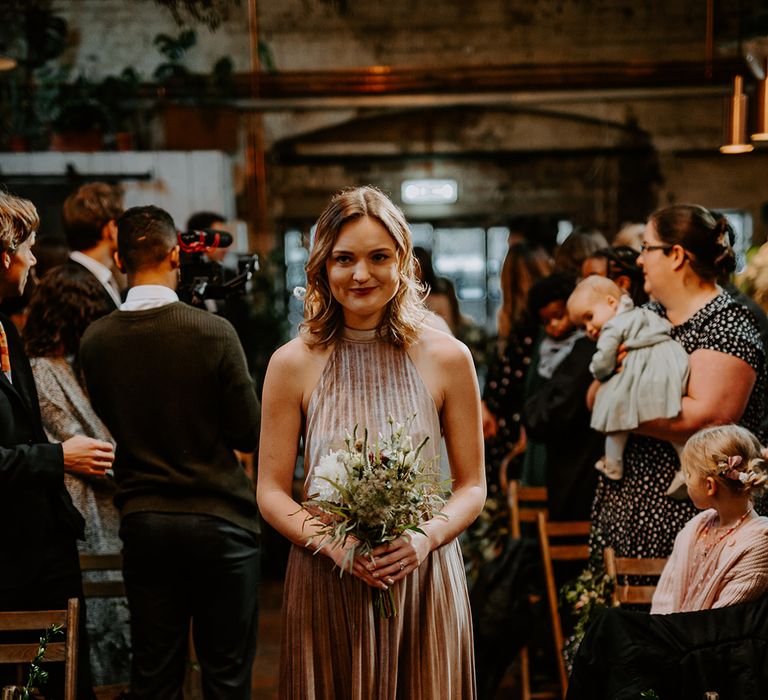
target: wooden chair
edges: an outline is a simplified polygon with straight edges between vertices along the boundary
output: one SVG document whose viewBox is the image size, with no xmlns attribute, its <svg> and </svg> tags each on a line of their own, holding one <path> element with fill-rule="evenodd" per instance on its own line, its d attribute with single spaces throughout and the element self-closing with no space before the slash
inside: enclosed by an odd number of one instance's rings
<svg viewBox="0 0 768 700">
<path fill-rule="evenodd" d="M 125 587 L 121 575 L 120 579 L 97 581 L 89 580 L 85 574 L 89 572 L 122 572 L 122 557 L 120 553 L 113 553 L 109 554 L 80 554 L 80 565 L 83 575 L 83 589 L 85 598 L 102 598 L 125 597 Z M 122 693 L 128 690 L 128 684 L 115 684 L 114 685 L 96 686 L 94 690 L 97 700 L 113 700 L 120 697 Z"/>
<path fill-rule="evenodd" d="M 625 604 L 635 604 L 650 605 L 657 585 L 639 584 L 629 583 L 628 576 L 660 576 L 666 563 L 667 558 L 634 558 L 616 557 L 613 548 L 608 547 L 604 549 L 604 564 L 607 575 L 614 580 L 613 605 L 618 606 Z"/>
<path fill-rule="evenodd" d="M 536 524 L 538 512 L 547 512 L 547 489 L 543 486 L 523 486 L 516 480 L 509 480 L 507 487 L 507 500 L 510 516 L 510 532 L 512 537 L 520 539 L 522 532 L 522 523 Z M 532 691 L 531 686 L 530 652 L 527 644 L 521 648 L 519 655 L 520 663 L 520 674 L 521 698 L 525 700 L 552 698 L 557 696 L 547 691 Z M 540 601 L 540 596 L 532 595 L 529 602 L 533 605 Z"/>
<path fill-rule="evenodd" d="M 0 612 L 0 631 L 6 632 L 31 631 L 41 633 L 53 625 L 61 626 L 65 632 L 64 642 L 52 640 L 48 643 L 43 662 L 65 662 L 65 677 L 64 700 L 76 700 L 77 682 L 78 628 L 79 601 L 73 598 L 68 601 L 67 610 Z M 0 663 L 9 664 L 24 664 L 32 662 L 35 658 L 39 647 L 39 643 L 2 643 L 0 647 Z"/>
<path fill-rule="evenodd" d="M 80 567 L 83 574 L 94 571 L 113 571 L 122 572 L 122 556 L 118 553 L 112 554 L 80 554 Z M 122 578 L 118 580 L 92 581 L 83 576 L 83 591 L 86 598 L 95 597 L 99 598 L 112 597 L 125 597 L 125 587 Z"/>
<path fill-rule="evenodd" d="M 588 539 L 591 528 L 591 521 L 549 521 L 545 512 L 537 512 L 537 523 L 545 581 L 545 589 L 548 605 L 562 699 L 567 693 L 568 678 L 562 651 L 564 641 L 558 603 L 558 594 L 554 574 L 553 561 L 587 561 L 589 557 Z"/>
<path fill-rule="evenodd" d="M 521 437 L 508 453 L 504 457 L 499 466 L 498 476 L 500 485 L 502 492 L 508 495 L 509 486 L 511 482 L 508 478 L 509 468 L 514 459 L 523 454 L 526 449 L 526 440 L 523 434 Z"/>
<path fill-rule="evenodd" d="M 547 489 L 543 486 L 522 486 L 518 480 L 510 480 L 507 489 L 507 500 L 510 516 L 510 530 L 512 537 L 517 538 L 521 537 L 521 522 L 535 524 L 537 520 L 537 513 L 542 512 L 547 513 Z"/>
</svg>

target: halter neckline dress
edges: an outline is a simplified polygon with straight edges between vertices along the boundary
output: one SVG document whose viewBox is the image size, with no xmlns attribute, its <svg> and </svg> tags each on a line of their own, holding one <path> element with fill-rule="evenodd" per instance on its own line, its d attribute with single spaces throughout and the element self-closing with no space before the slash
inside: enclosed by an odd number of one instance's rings
<svg viewBox="0 0 768 700">
<path fill-rule="evenodd" d="M 391 619 L 378 618 L 371 598 L 375 590 L 349 573 L 340 574 L 329 557 L 295 545 L 290 552 L 284 592 L 280 685 L 280 698 L 336 700 L 386 700 L 405 699 L 464 700 L 476 697 L 471 619 L 464 567 L 458 543 L 455 539 L 432 552 L 415 572 L 393 586 L 399 614 Z M 377 338 L 376 331 L 345 329 L 343 337 L 336 343 L 308 405 L 305 438 L 305 497 L 314 466 L 324 454 L 343 445 L 344 434 L 356 425 L 369 428 L 369 434 L 385 433 L 388 415 L 400 423 L 416 412 L 410 431 L 415 445 L 426 435 L 430 438 L 422 453 L 427 460 L 438 456 L 441 434 L 436 404 L 406 351 Z"/>
</svg>

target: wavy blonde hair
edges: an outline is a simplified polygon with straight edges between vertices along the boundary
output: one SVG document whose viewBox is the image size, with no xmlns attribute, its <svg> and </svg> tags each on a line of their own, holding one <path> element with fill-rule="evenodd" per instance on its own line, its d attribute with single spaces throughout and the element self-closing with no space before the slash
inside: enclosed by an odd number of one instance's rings
<svg viewBox="0 0 768 700">
<path fill-rule="evenodd" d="M 331 294 L 326 265 L 339 234 L 346 225 L 364 217 L 375 219 L 387 230 L 395 243 L 399 277 L 399 284 L 395 295 L 387 305 L 377 330 L 380 339 L 399 347 L 407 347 L 417 340 L 420 327 L 427 313 L 424 303 L 425 289 L 417 279 L 411 235 L 403 213 L 388 197 L 375 187 L 365 186 L 341 190 L 335 195 L 318 219 L 313 243 L 306 267 L 307 289 L 304 301 L 304 321 L 301 326 L 305 341 L 311 346 L 326 346 L 336 341 L 342 334 L 344 323 L 342 306 Z"/>
<path fill-rule="evenodd" d="M 7 252 L 14 255 L 17 248 L 39 228 L 40 221 L 36 208 L 32 202 L 0 190 L 0 252 Z"/>
<path fill-rule="evenodd" d="M 729 424 L 707 428 L 699 431 L 686 442 L 682 456 L 682 464 L 685 470 L 698 474 L 704 478 L 712 477 L 735 493 L 750 493 L 768 488 L 768 464 L 765 460 L 763 448 L 757 438 L 747 429 L 734 424 Z M 729 458 L 740 457 L 740 463 L 729 466 Z"/>
</svg>

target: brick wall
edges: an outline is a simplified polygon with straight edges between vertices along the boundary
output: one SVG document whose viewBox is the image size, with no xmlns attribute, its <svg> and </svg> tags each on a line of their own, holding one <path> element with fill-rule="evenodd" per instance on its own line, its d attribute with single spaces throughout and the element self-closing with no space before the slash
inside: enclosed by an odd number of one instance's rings
<svg viewBox="0 0 768 700">
<path fill-rule="evenodd" d="M 343 131 L 323 145 L 330 158 L 321 163 L 269 159 L 270 215 L 274 218 L 312 218 L 335 188 L 355 182 L 372 182 L 394 191 L 403 177 L 443 173 L 465 182 L 462 216 L 472 217 L 497 212 L 566 210 L 579 220 L 612 226 L 635 205 L 636 213 L 653 206 L 650 196 L 661 202 L 691 200 L 714 206 L 744 208 L 754 213 L 757 237 L 764 237 L 758 213 L 766 200 L 763 172 L 768 172 L 766 149 L 745 157 L 729 158 L 718 155 L 723 104 L 716 95 L 608 101 L 593 93 L 581 101 L 543 107 L 560 115 L 589 118 L 605 124 L 603 130 L 587 128 L 582 120 L 520 120 L 491 107 L 473 121 L 457 122 L 423 109 L 405 127 L 395 111 L 385 111 L 381 128 L 365 138 L 402 159 L 351 163 Z M 373 65 L 422 66 L 646 60 L 704 60 L 706 3 L 687 0 L 642 3 L 635 0 L 388 0 L 258 0 L 260 35 L 272 50 L 278 70 L 327 69 Z M 147 79 L 162 58 L 151 42 L 158 33 L 179 33 L 169 13 L 149 0 L 55 0 L 55 5 L 76 33 L 67 60 L 97 77 L 133 66 Z M 264 115 L 267 148 L 292 140 L 318 147 L 317 130 L 348 123 L 357 131 L 356 118 L 366 118 L 371 112 L 349 108 L 342 110 L 292 110 Z M 249 57 L 247 0 L 216 33 L 198 26 L 198 42 L 185 63 L 193 71 L 207 71 L 220 56 L 230 55 L 237 70 L 248 70 Z M 544 153 L 562 145 L 571 150 L 621 144 L 621 128 L 632 124 L 646 134 L 655 159 L 572 155 L 559 162 Z M 735 52 L 739 12 L 747 14 L 759 0 L 744 0 L 739 3 L 716 3 L 716 48 L 722 53 Z M 466 157 L 471 150 L 514 150 L 517 143 L 531 150 L 529 164 Z M 465 157 L 453 160 L 429 155 L 449 148 Z M 433 118 L 434 132 L 426 135 L 419 123 Z M 616 194 L 617 181 L 625 191 Z"/>
<path fill-rule="evenodd" d="M 638 60 L 645 59 L 704 59 L 706 3 L 680 0 L 661 2 L 638 2 L 634 0 L 529 0 L 520 3 L 507 0 L 389 0 L 262 0 L 258 2 L 260 35 L 271 47 L 277 67 L 284 70 L 353 67 L 371 65 L 415 65 L 540 63 Z M 149 76 L 160 59 L 151 41 L 159 32 L 178 32 L 169 12 L 149 0 L 55 0 L 54 6 L 76 32 L 77 47 L 69 54 L 78 66 L 103 75 L 129 65 Z M 242 0 L 229 19 L 214 33 L 198 27 L 198 45 L 189 53 L 188 64 L 192 70 L 206 70 L 222 55 L 230 55 L 239 71 L 249 67 L 248 0 Z M 739 5 L 744 13 L 755 0 L 738 3 L 715 3 L 717 44 L 723 45 L 736 39 Z"/>
<path fill-rule="evenodd" d="M 164 60 L 153 44 L 154 37 L 161 32 L 177 36 L 180 30 L 174 22 L 170 13 L 150 0 L 55 0 L 53 9 L 67 20 L 72 36 L 72 47 L 64 58 L 76 68 L 96 77 L 118 73 L 128 66 L 135 68 L 143 78 L 149 80 L 154 69 Z M 246 71 L 250 67 L 247 4 L 247 0 L 242 0 L 240 8 L 215 33 L 202 26 L 196 26 L 197 45 L 189 51 L 184 63 L 192 72 L 209 72 L 216 61 L 223 56 L 228 56 L 235 62 L 235 71 Z"/>
</svg>

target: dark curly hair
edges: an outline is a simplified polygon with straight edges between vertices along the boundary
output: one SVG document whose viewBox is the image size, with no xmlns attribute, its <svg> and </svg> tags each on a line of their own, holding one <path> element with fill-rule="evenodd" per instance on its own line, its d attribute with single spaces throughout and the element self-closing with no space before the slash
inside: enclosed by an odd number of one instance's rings
<svg viewBox="0 0 768 700">
<path fill-rule="evenodd" d="M 87 327 L 94 321 L 110 311 L 103 287 L 89 271 L 73 266 L 60 266 L 52 269 L 38 282 L 30 302 L 28 316 L 24 330 L 24 338 L 27 354 L 31 357 L 58 357 L 77 354 L 81 338 Z"/>
<path fill-rule="evenodd" d="M 566 302 L 576 286 L 575 276 L 560 272 L 555 272 L 535 282 L 528 291 L 528 309 L 531 316 L 537 320 L 539 311 L 554 301 L 561 301 Z"/>
<path fill-rule="evenodd" d="M 644 275 L 642 269 L 636 264 L 640 253 L 629 246 L 615 246 L 599 250 L 589 257 L 593 258 L 604 259 L 606 264 L 607 277 L 614 281 L 623 276 L 629 280 L 631 286 L 627 290 L 635 305 L 640 306 L 648 301 L 648 296 L 644 289 Z"/>
</svg>

